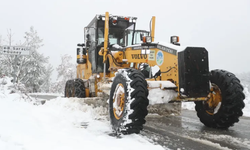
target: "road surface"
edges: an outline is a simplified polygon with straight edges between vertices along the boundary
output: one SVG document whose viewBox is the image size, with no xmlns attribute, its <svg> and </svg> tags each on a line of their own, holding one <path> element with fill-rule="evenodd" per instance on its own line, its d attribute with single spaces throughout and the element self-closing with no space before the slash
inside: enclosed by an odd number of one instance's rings
<svg viewBox="0 0 250 150">
<path fill-rule="evenodd" d="M 244 150 L 250 149 L 250 117 L 241 117 L 239 122 L 232 127 L 227 130 L 222 130 L 209 128 L 204 126 L 199 120 L 197 116 L 195 111 L 186 110 L 182 110 L 182 112 L 180 116 L 161 117 L 157 115 L 147 115 L 147 121 L 144 127 L 142 134 L 148 137 L 157 143 L 163 146 L 171 149 L 186 150 L 201 150 L 205 149 L 208 150 L 213 149 L 213 150 L 217 149 L 221 149 Z"/>
<path fill-rule="evenodd" d="M 195 111 L 186 110 L 182 110 L 181 116 L 171 116 L 165 117 L 151 114 L 146 117 L 147 121 L 141 134 L 149 138 L 153 142 L 161 145 L 167 149 L 182 150 L 215 150 L 219 149 L 232 150 L 250 150 L 250 117 L 241 117 L 239 122 L 232 127 L 227 130 L 221 130 L 209 128 L 205 127 L 199 120 L 197 116 Z M 44 99 L 49 100 L 57 97 L 58 96 L 44 95 L 37 95 L 36 97 L 40 99 Z"/>
</svg>

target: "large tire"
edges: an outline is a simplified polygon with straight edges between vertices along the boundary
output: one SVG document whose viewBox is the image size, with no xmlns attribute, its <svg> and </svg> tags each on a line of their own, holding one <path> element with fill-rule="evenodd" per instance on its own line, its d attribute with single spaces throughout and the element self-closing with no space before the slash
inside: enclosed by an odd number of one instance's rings
<svg viewBox="0 0 250 150">
<path fill-rule="evenodd" d="M 81 98 L 85 98 L 85 88 L 83 80 L 80 79 L 78 78 L 74 80 L 74 90 L 75 94 L 74 92 L 74 97 Z"/>
<path fill-rule="evenodd" d="M 72 89 L 71 89 L 73 82 L 73 80 L 68 80 L 65 85 L 65 89 L 64 96 L 67 97 L 72 97 Z"/>
<path fill-rule="evenodd" d="M 245 105 L 243 101 L 245 98 L 245 96 L 243 92 L 243 88 L 238 78 L 235 77 L 235 75 L 229 72 L 222 70 L 212 70 L 210 76 L 210 80 L 211 84 L 213 87 L 214 91 L 211 90 L 210 96 L 214 98 L 212 104 L 216 104 L 216 106 L 212 107 L 208 103 L 203 101 L 195 102 L 196 105 L 195 108 L 197 112 L 197 116 L 199 117 L 201 122 L 205 125 L 209 127 L 222 129 L 226 129 L 233 125 L 235 123 L 239 121 L 239 117 L 243 115 L 242 110 L 243 109 Z"/>
<path fill-rule="evenodd" d="M 83 80 L 82 80 L 78 78 L 78 79 L 73 80 L 69 80 L 66 82 L 65 89 L 65 97 L 72 97 L 85 98 L 85 88 Z"/>
<path fill-rule="evenodd" d="M 114 131 L 119 134 L 120 133 L 126 134 L 139 133 L 145 123 L 145 118 L 148 113 L 147 107 L 149 103 L 148 98 L 148 94 L 147 83 L 144 78 L 144 75 L 139 71 L 131 68 L 129 69 L 120 69 L 117 73 L 113 81 L 110 94 L 109 102 L 109 106 L 110 120 Z"/>
</svg>

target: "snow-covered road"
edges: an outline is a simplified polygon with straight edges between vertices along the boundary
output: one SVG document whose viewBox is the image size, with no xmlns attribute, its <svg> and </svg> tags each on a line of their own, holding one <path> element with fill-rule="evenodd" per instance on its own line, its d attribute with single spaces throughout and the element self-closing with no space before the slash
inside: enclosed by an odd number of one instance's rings
<svg viewBox="0 0 250 150">
<path fill-rule="evenodd" d="M 109 122 L 106 117 L 107 110 L 103 108 L 92 109 L 90 106 L 82 105 L 66 98 L 59 98 L 46 102 L 46 104 L 37 106 L 29 102 L 25 102 L 19 98 L 18 94 L 12 94 L 5 97 L 6 98 L 1 97 L 0 102 L 0 150 L 76 150 L 89 149 L 116 150 L 116 149 L 123 150 L 134 149 L 153 150 L 161 150 L 164 148 L 159 145 L 155 145 L 148 141 L 151 141 L 144 136 L 132 134 L 118 138 L 110 136 L 111 130 Z"/>
<path fill-rule="evenodd" d="M 241 117 L 239 122 L 234 125 L 227 130 L 223 130 L 210 128 L 204 126 L 199 120 L 197 116 L 195 111 L 186 110 L 182 110 L 181 116 L 170 116 L 166 117 L 151 115 L 147 115 L 147 121 L 141 134 L 150 138 L 163 146 L 167 147 L 171 149 L 176 149 L 183 150 L 181 149 L 190 150 L 212 149 L 215 150 L 234 150 L 238 149 L 241 150 L 250 149 L 250 126 L 249 128 L 250 121 L 250 117 Z"/>
</svg>

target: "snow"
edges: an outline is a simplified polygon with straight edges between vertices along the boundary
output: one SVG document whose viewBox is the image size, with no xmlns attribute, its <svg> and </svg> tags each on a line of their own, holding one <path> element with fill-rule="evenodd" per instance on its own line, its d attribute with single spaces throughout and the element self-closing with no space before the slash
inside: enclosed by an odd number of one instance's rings
<svg viewBox="0 0 250 150">
<path fill-rule="evenodd" d="M 193 110 L 195 110 L 195 106 L 194 102 L 182 102 L 182 109 Z"/>
<path fill-rule="evenodd" d="M 161 89 L 168 88 L 176 88 L 176 85 L 173 83 L 169 81 L 147 81 L 149 87 L 152 88 L 159 88 L 160 86 Z"/>
<path fill-rule="evenodd" d="M 63 94 L 59 93 L 46 93 L 46 95 L 53 96 L 63 96 Z M 44 93 L 31 93 L 28 95 L 44 95 Z"/>
<path fill-rule="evenodd" d="M 87 105 L 83 105 L 71 98 L 63 98 L 59 97 L 46 102 L 44 105 L 33 105 L 33 103 L 26 100 L 21 97 L 20 93 L 11 93 L 13 86 L 8 77 L 5 77 L 0 79 L 0 150 L 67 150 L 72 149 L 76 150 L 85 149 L 102 149 L 113 150 L 118 149 L 122 150 L 135 149 L 152 150 L 150 149 L 159 150 L 164 150 L 162 146 L 151 143 L 149 139 L 141 135 L 134 134 L 130 135 L 123 135 L 119 138 L 109 135 L 112 131 L 110 123 L 107 117 L 107 109 L 102 107 L 94 108 Z M 250 116 L 250 102 L 249 97 L 250 95 L 248 86 L 243 84 L 244 86 L 244 91 L 246 98 L 244 101 L 246 106 L 243 110 L 245 116 Z M 193 102 L 185 102 L 181 105 L 186 109 L 194 110 L 194 106 Z M 244 145 L 248 145 L 250 141 L 238 141 L 237 139 L 232 142 L 241 144 L 243 142 Z M 157 91 L 154 91 L 152 97 L 159 97 Z M 219 138 L 229 139 L 227 135 L 222 135 Z M 214 144 L 207 141 L 203 141 L 207 145 Z M 200 139 L 191 139 L 195 141 Z M 228 148 L 224 147 L 222 148 L 226 149 Z"/>
<path fill-rule="evenodd" d="M 200 143 L 204 143 L 202 144 L 213 146 L 215 148 L 225 150 L 232 150 L 227 147 L 223 147 L 219 144 L 218 143 L 214 143 L 210 141 L 199 138 L 193 138 L 189 136 L 183 136 L 186 138 L 190 140 L 199 142 Z"/>
<path fill-rule="evenodd" d="M 224 142 L 233 143 L 235 145 L 240 146 L 238 147 L 244 146 L 250 148 L 250 141 L 247 139 L 243 139 L 235 137 L 234 137 L 227 135 L 222 135 L 224 134 L 220 135 L 216 135 L 208 133 L 206 133 L 206 137 L 209 139 L 216 140 L 226 141 Z"/>
<path fill-rule="evenodd" d="M 176 92 L 173 90 L 162 90 L 158 88 L 154 89 L 151 89 L 150 88 L 148 97 L 149 101 L 149 104 L 153 105 L 156 104 L 168 103 L 169 101 L 175 99 L 173 98 L 177 97 L 177 92 Z"/>
<path fill-rule="evenodd" d="M 148 100 L 149 98 L 149 104 L 153 105 L 156 104 L 167 103 L 171 100 L 172 100 L 177 97 L 177 92 L 176 92 L 173 90 L 162 90 L 165 88 L 176 88 L 176 85 L 169 81 L 147 81 L 149 90 Z"/>
<path fill-rule="evenodd" d="M 72 97 L 71 99 L 58 97 L 58 98 L 48 101 L 43 105 L 34 105 L 30 102 L 25 102 L 18 93 L 9 94 L 10 90 L 8 88 L 9 80 L 5 86 L 1 84 L 0 111 L 0 150 L 70 150 L 94 149 L 113 150 L 117 149 L 122 150 L 135 149 L 152 150 L 150 149 L 159 150 L 165 149 L 159 145 L 155 145 L 149 142 L 149 139 L 140 135 L 135 134 L 123 136 L 120 138 L 108 135 L 112 132 L 111 127 L 106 115 L 103 115 L 107 110 L 103 108 L 93 108 L 87 105 L 83 105 L 77 102 Z M 0 83 L 2 83 L 3 79 L 0 79 Z"/>
<path fill-rule="evenodd" d="M 129 114 L 130 115 L 132 114 L 134 110 L 130 108 L 131 104 L 134 100 L 134 98 L 131 98 L 131 94 L 134 90 L 134 88 L 132 88 L 130 84 L 131 84 L 132 80 L 128 77 L 128 71 L 127 73 L 126 69 L 119 69 L 118 72 L 115 73 L 119 73 L 123 75 L 123 77 L 125 77 L 126 78 L 127 92 L 128 93 L 127 98 L 128 99 L 126 103 L 127 103 L 126 105 L 130 107 L 126 107 L 126 113 L 127 113 L 125 118 L 122 118 L 125 120 L 122 124 L 123 127 L 127 126 L 126 125 L 131 123 L 133 121 L 129 118 Z"/>
<path fill-rule="evenodd" d="M 245 97 L 246 97 L 244 101 L 245 105 L 245 108 L 243 110 L 243 116 L 246 116 L 250 117 L 250 96 L 249 89 L 246 87 L 244 87 L 244 91 Z"/>
<path fill-rule="evenodd" d="M 149 100 L 149 104 L 153 105 L 156 104 L 168 103 L 171 99 L 172 100 L 177 97 L 177 92 L 176 92 L 173 90 L 162 90 L 165 88 L 176 88 L 176 85 L 169 81 L 147 81 L 149 90 L 148 98 Z"/>
<path fill-rule="evenodd" d="M 117 49 L 123 49 L 123 47 L 117 44 L 113 44 L 115 45 L 111 46 Z"/>
<path fill-rule="evenodd" d="M 158 42 L 154 42 L 157 43 L 163 46 L 167 46 L 166 47 L 174 49 L 178 51 L 182 51 L 186 49 L 186 47 L 184 46 L 179 46 L 169 43 L 160 41 Z"/>
</svg>

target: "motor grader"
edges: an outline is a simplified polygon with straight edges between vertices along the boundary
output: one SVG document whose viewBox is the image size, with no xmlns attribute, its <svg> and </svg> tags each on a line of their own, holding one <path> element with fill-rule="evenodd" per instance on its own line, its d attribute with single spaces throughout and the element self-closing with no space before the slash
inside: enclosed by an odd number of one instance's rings
<svg viewBox="0 0 250 150">
<path fill-rule="evenodd" d="M 155 17 L 153 16 L 150 22 L 150 31 L 135 29 L 137 17 L 110 15 L 107 11 L 105 15 L 96 15 L 92 21 L 84 29 L 84 43 L 77 44 L 77 75 L 76 79 L 68 80 L 65 87 L 65 97 L 94 98 L 101 97 L 104 102 L 108 102 L 110 119 L 112 127 L 115 132 L 124 134 L 139 133 L 145 123 L 145 118 L 148 113 L 147 106 L 152 102 L 168 103 L 177 102 L 195 102 L 195 108 L 200 121 L 206 126 L 214 128 L 224 129 L 228 128 L 238 121 L 244 107 L 244 99 L 243 88 L 238 78 L 233 74 L 227 71 L 218 69 L 209 71 L 208 56 L 208 51 L 202 47 L 184 47 L 179 45 L 179 36 L 170 36 L 170 43 L 155 42 Z"/>
</svg>

